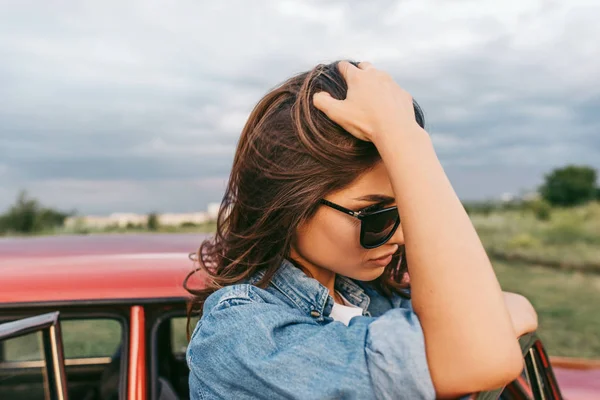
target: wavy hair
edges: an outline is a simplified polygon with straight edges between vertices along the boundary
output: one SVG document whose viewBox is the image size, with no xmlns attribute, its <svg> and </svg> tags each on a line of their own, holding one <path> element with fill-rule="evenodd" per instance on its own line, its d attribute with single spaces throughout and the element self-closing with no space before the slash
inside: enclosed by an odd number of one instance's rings
<svg viewBox="0 0 600 400">
<path fill-rule="evenodd" d="M 313 106 L 312 97 L 315 92 L 326 91 L 338 100 L 346 97 L 347 85 L 337 66 L 338 62 L 325 65 L 321 64 L 309 71 L 292 77 L 265 95 L 253 109 L 241 133 L 228 183 L 217 218 L 216 234 L 202 243 L 194 259 L 200 265 L 185 279 L 184 286 L 193 297 L 188 305 L 188 335 L 190 317 L 202 313 L 203 304 L 208 296 L 222 287 L 239 283 L 261 270 L 265 271 L 264 277 L 255 285 L 265 288 L 284 259 L 289 258 L 296 227 L 313 216 L 319 206 L 319 199 L 352 183 L 358 176 L 376 165 L 381 159 L 376 147 L 370 142 L 358 140 Z M 401 295 L 408 284 L 403 280 L 407 267 L 403 246 L 394 256 L 382 275 L 374 281 L 375 288 L 384 295 L 391 296 L 394 292 Z M 188 278 L 198 270 L 202 273 L 203 286 L 197 289 L 189 288 Z M 423 113 L 417 103 L 413 101 L 417 123 L 424 127 Z M 298 266 L 297 260 L 289 260 Z"/>
</svg>

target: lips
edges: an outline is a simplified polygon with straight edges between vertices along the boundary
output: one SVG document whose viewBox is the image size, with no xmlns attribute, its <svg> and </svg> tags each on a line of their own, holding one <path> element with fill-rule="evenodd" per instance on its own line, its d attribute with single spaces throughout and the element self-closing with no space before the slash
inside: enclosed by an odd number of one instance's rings
<svg viewBox="0 0 600 400">
<path fill-rule="evenodd" d="M 393 253 L 391 253 L 386 256 L 375 259 L 369 261 L 369 264 L 373 266 L 373 267 L 382 268 L 386 267 L 392 261 L 393 257 Z"/>
<path fill-rule="evenodd" d="M 394 252 L 392 252 L 387 254 L 386 254 L 380 257 L 372 259 L 371 261 L 381 261 L 386 259 L 390 257 L 391 256 L 393 256 Z"/>
</svg>

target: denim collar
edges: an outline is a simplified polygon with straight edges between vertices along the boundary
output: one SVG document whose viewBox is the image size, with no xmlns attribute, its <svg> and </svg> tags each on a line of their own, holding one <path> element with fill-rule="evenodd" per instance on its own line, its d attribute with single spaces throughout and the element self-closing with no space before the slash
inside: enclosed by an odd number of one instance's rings
<svg viewBox="0 0 600 400">
<path fill-rule="evenodd" d="M 334 302 L 333 298 L 329 295 L 329 290 L 321 284 L 315 279 L 308 276 L 301 270 L 291 263 L 289 260 L 285 259 L 273 276 L 270 284 L 290 300 L 298 308 L 307 314 L 315 318 L 326 317 L 330 315 Z M 363 309 L 363 313 L 367 313 L 367 309 L 370 302 L 370 298 L 360 286 L 349 278 L 338 274 L 336 278 L 335 289 L 341 293 L 350 303 Z M 250 280 L 251 284 L 258 282 L 264 276 L 265 270 L 257 272 Z"/>
</svg>

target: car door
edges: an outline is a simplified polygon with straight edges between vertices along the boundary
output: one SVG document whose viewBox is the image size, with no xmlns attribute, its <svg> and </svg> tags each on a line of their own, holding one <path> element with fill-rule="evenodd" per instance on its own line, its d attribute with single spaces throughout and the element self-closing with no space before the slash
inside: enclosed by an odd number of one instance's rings
<svg viewBox="0 0 600 400">
<path fill-rule="evenodd" d="M 535 333 L 523 336 L 520 340 L 525 359 L 525 370 L 531 391 L 534 399 L 562 400 L 563 398 L 551 365 L 550 360 L 542 343 Z"/>
<path fill-rule="evenodd" d="M 0 362 L 0 398 L 21 399 L 37 399 L 64 400 L 68 398 L 64 362 L 64 354 L 59 319 L 59 312 L 52 312 L 36 316 L 0 324 L 0 341 L 2 345 L 12 340 L 17 340 L 23 344 L 18 350 L 25 353 L 33 351 L 37 354 L 30 354 L 32 361 L 9 362 Z M 26 345 L 39 342 L 39 346 Z M 4 348 L 15 348 L 15 346 L 0 346 Z"/>
<path fill-rule="evenodd" d="M 559 387 L 550 363 L 549 358 L 541 341 L 535 332 L 522 336 L 519 341 L 524 358 L 524 370 L 522 375 L 504 388 L 500 388 L 496 390 L 479 393 L 470 397 L 476 400 L 563 400 L 563 397 Z"/>
</svg>

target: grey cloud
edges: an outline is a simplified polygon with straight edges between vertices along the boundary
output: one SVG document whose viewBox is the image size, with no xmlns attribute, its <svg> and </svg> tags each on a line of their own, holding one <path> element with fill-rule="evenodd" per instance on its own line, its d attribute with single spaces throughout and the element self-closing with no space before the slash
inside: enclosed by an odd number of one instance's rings
<svg viewBox="0 0 600 400">
<path fill-rule="evenodd" d="M 82 213 L 103 214 L 114 212 L 130 212 L 147 213 L 152 211 L 161 212 L 193 212 L 205 209 L 207 203 L 220 201 L 225 185 L 226 177 L 219 178 L 183 180 L 185 179 L 156 180 L 148 181 L 128 180 L 88 181 L 64 179 L 56 180 L 34 181 L 28 185 L 28 190 L 31 195 L 42 200 L 45 205 L 68 211 L 74 210 Z M 0 186 L 0 200 L 14 200 L 16 194 Z"/>
<path fill-rule="evenodd" d="M 333 2 L 303 1 L 211 3 L 180 1 L 165 9 L 141 0 L 128 2 L 100 1 L 74 4 L 10 4 L 0 18 L 0 207 L 7 206 L 20 187 L 30 188 L 57 204 L 76 204 L 82 210 L 110 211 L 118 208 L 153 207 L 184 209 L 192 203 L 152 194 L 152 182 L 160 182 L 161 188 L 193 195 L 188 182 L 198 179 L 224 179 L 228 174 L 237 138 L 246 116 L 260 97 L 279 82 L 318 63 L 342 58 L 367 59 L 387 70 L 418 99 L 425 111 L 436 148 L 461 198 L 481 198 L 537 185 L 545 170 L 569 162 L 585 162 L 600 167 L 599 118 L 596 111 L 600 105 L 600 57 L 593 50 L 599 27 L 590 19 L 591 11 L 577 2 L 539 7 L 532 3 L 507 3 L 500 9 L 489 9 L 481 2 L 467 1 L 450 5 L 432 1 Z M 94 184 L 121 195 L 94 203 L 86 194 Z M 204 189 L 203 199 L 220 198 L 221 185 Z"/>
<path fill-rule="evenodd" d="M 231 166 L 231 158 L 224 156 L 209 156 L 211 155 L 180 157 L 122 157 L 106 155 L 102 157 L 79 157 L 75 155 L 69 158 L 45 159 L 36 158 L 9 160 L 14 162 L 8 166 L 18 166 L 18 177 L 23 180 L 70 179 L 103 180 L 111 179 L 122 180 L 122 179 L 143 181 L 148 180 L 175 179 L 187 179 L 226 176 Z"/>
</svg>

